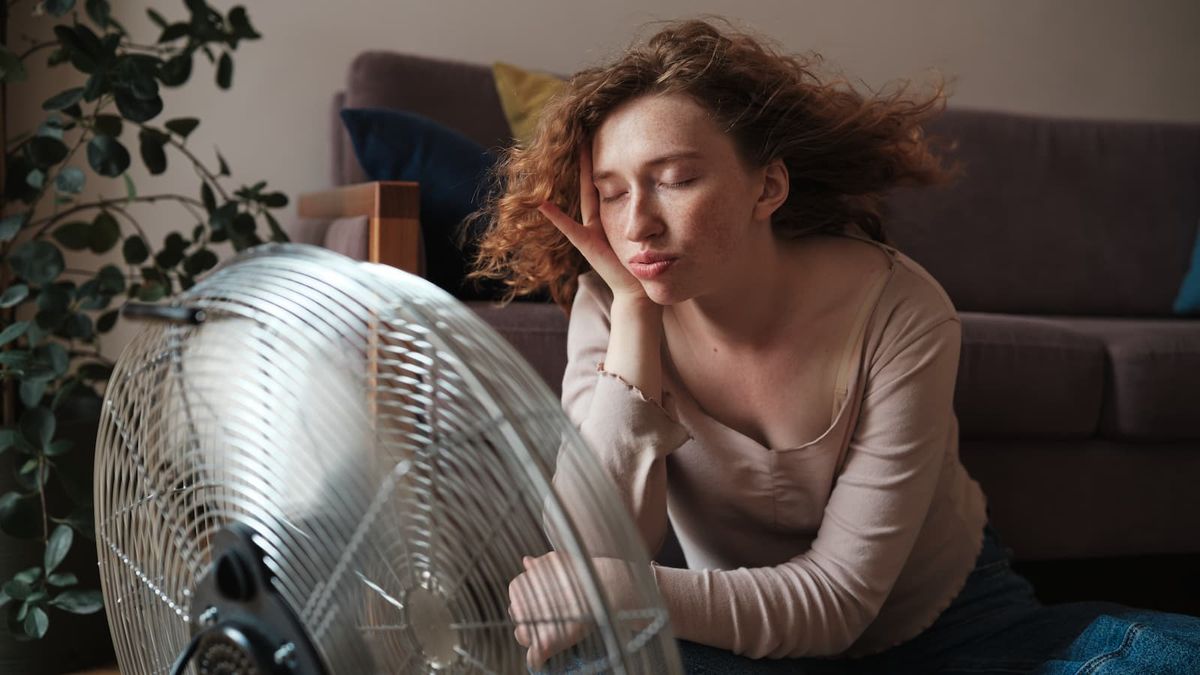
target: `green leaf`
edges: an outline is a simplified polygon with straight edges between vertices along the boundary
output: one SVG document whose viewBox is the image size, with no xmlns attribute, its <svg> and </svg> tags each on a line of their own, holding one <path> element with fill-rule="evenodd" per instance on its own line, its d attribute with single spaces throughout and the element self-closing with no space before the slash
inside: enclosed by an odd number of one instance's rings
<svg viewBox="0 0 1200 675">
<path fill-rule="evenodd" d="M 19 580 L 13 579 L 4 584 L 3 588 L 4 594 L 15 600 L 23 600 L 33 593 L 33 589 L 31 584 Z"/>
<path fill-rule="evenodd" d="M 18 429 L 8 428 L 0 429 L 0 453 L 16 445 L 20 437 Z"/>
<path fill-rule="evenodd" d="M 111 17 L 111 9 L 108 0 L 86 0 L 86 11 L 89 17 L 100 27 L 107 27 Z"/>
<path fill-rule="evenodd" d="M 178 87 L 185 83 L 190 78 L 192 67 L 192 57 L 191 52 L 185 52 L 169 59 L 160 67 L 158 75 L 160 81 L 165 85 L 171 87 Z"/>
<path fill-rule="evenodd" d="M 127 196 L 129 199 L 133 199 L 137 197 L 137 193 L 136 188 L 132 180 L 127 173 L 122 175 L 126 189 Z"/>
<path fill-rule="evenodd" d="M 111 310 L 101 315 L 98 319 L 96 325 L 96 331 L 100 333 L 106 333 L 112 330 L 119 316 L 119 310 Z"/>
<path fill-rule="evenodd" d="M 87 314 L 79 313 L 70 315 L 63 328 L 63 332 L 67 337 L 87 340 L 91 340 L 94 335 L 94 331 L 92 319 Z"/>
<path fill-rule="evenodd" d="M 78 221 L 74 221 L 63 224 L 52 232 L 52 237 L 68 250 L 83 250 L 89 247 L 92 225 L 86 222 Z"/>
<path fill-rule="evenodd" d="M 254 233 L 256 229 L 256 222 L 253 216 L 246 212 L 240 212 L 235 215 L 232 222 L 232 228 L 235 233 L 245 235 Z"/>
<path fill-rule="evenodd" d="M 73 447 L 73 442 L 67 439 L 61 439 L 52 443 L 44 449 L 44 454 L 48 457 L 60 456 L 70 451 Z"/>
<path fill-rule="evenodd" d="M 112 249 L 121 238 L 121 233 L 119 225 L 115 218 L 106 211 L 102 211 L 94 218 L 89 234 L 89 246 L 94 253 L 104 253 Z"/>
<path fill-rule="evenodd" d="M 18 492 L 10 492 L 0 496 L 0 529 L 11 536 L 25 539 L 29 539 L 41 536 L 41 511 L 39 501 L 36 496 L 24 497 Z"/>
<path fill-rule="evenodd" d="M 59 276 L 65 267 L 62 254 L 56 246 L 48 241 L 38 240 L 31 240 L 20 245 L 10 254 L 8 262 L 15 272 L 26 280 L 34 284 L 43 285 L 51 282 Z"/>
<path fill-rule="evenodd" d="M 219 175 L 224 176 L 230 176 L 231 172 L 229 167 L 225 159 L 218 150 L 216 153 L 219 165 Z"/>
<path fill-rule="evenodd" d="M 131 158 L 127 149 L 116 139 L 110 136 L 102 135 L 96 135 L 88 144 L 87 152 L 89 163 L 94 170 L 102 176 L 115 177 L 127 170 L 131 162 Z"/>
<path fill-rule="evenodd" d="M 42 379 L 26 379 L 21 380 L 19 388 L 19 398 L 25 405 L 31 407 L 39 405 L 43 397 L 48 384 L 46 380 Z"/>
<path fill-rule="evenodd" d="M 60 377 L 66 374 L 69 367 L 69 356 L 65 348 L 60 344 L 51 342 L 41 347 L 37 350 L 49 363 L 56 377 Z"/>
<path fill-rule="evenodd" d="M 26 184 L 36 190 L 41 190 L 44 184 L 45 178 L 45 172 L 40 169 L 32 169 L 26 176 Z"/>
<path fill-rule="evenodd" d="M 35 448 L 42 448 L 49 444 L 56 430 L 56 423 L 54 415 L 50 410 L 42 407 L 34 407 L 23 411 L 20 420 L 20 426 L 22 434 Z"/>
<path fill-rule="evenodd" d="M 165 27 L 158 40 L 158 43 L 172 42 L 180 38 L 188 36 L 190 32 L 190 25 L 186 23 L 175 23 Z"/>
<path fill-rule="evenodd" d="M 155 264 L 159 267 L 165 269 L 171 269 L 180 263 L 183 259 L 183 251 L 177 249 L 165 248 L 155 255 Z"/>
<path fill-rule="evenodd" d="M 281 192 L 273 192 L 262 196 L 261 203 L 270 208 L 280 208 L 288 206 L 289 201 L 286 195 Z"/>
<path fill-rule="evenodd" d="M 75 195 L 80 193 L 84 189 L 86 178 L 85 173 L 80 169 L 76 167 L 66 167 L 60 171 L 56 179 L 56 188 L 61 193 Z"/>
<path fill-rule="evenodd" d="M 25 214 L 14 214 L 0 219 L 0 241 L 11 241 L 20 230 L 24 223 Z"/>
<path fill-rule="evenodd" d="M 229 89 L 232 83 L 233 69 L 233 62 L 228 52 L 223 52 L 219 60 L 216 78 L 216 82 L 221 89 Z"/>
<path fill-rule="evenodd" d="M 61 141 L 55 138 L 44 136 L 34 136 L 25 146 L 26 150 L 30 159 L 37 168 L 46 168 L 59 163 L 68 155 L 69 151 L 66 145 Z"/>
<path fill-rule="evenodd" d="M 140 235 L 135 234 L 126 238 L 122 247 L 122 251 L 125 262 L 132 265 L 136 265 L 145 261 L 149 255 L 149 250 L 145 242 Z"/>
<path fill-rule="evenodd" d="M 266 218 L 272 235 L 270 240 L 277 242 L 286 242 L 291 241 L 289 237 L 272 214 L 268 212 L 263 212 Z"/>
<path fill-rule="evenodd" d="M 0 294 L 0 308 L 7 308 L 12 307 L 23 301 L 29 294 L 29 289 L 27 285 L 23 284 L 16 284 L 4 290 L 3 294 Z"/>
<path fill-rule="evenodd" d="M 114 99 L 121 114 L 125 119 L 135 122 L 147 122 L 161 113 L 164 105 L 161 97 L 157 95 L 147 98 L 142 98 L 136 95 L 132 89 L 124 87 L 114 88 Z"/>
<path fill-rule="evenodd" d="M 15 54 L 8 50 L 4 45 L 0 45 L 0 82 L 21 82 L 27 79 L 27 72 L 21 59 Z"/>
<path fill-rule="evenodd" d="M 97 134 L 106 135 L 116 138 L 122 133 L 123 127 L 123 123 L 122 118 L 116 115 L 106 114 L 100 114 L 95 116 L 93 123 L 93 128 Z"/>
<path fill-rule="evenodd" d="M 77 372 L 80 378 L 90 381 L 100 381 L 107 380 L 112 375 L 112 366 L 98 362 L 89 362 L 81 365 Z"/>
<path fill-rule="evenodd" d="M 28 611 L 23 623 L 26 636 L 36 639 L 43 638 L 48 629 L 49 623 L 49 618 L 45 611 L 40 606 L 32 606 Z"/>
<path fill-rule="evenodd" d="M 48 539 L 44 554 L 43 564 L 47 574 L 55 570 L 67 555 L 73 542 L 73 530 L 65 524 L 59 524 L 53 531 Z"/>
<path fill-rule="evenodd" d="M 138 293 L 139 300 L 146 302 L 154 302 L 161 299 L 166 296 L 167 292 L 165 285 L 160 282 L 152 282 L 143 286 Z"/>
<path fill-rule="evenodd" d="M 164 28 L 169 24 L 162 15 L 153 9 L 147 9 L 146 12 L 152 22 L 156 24 L 160 28 Z"/>
<path fill-rule="evenodd" d="M 63 91 L 51 97 L 42 103 L 42 109 L 46 111 L 61 110 L 77 103 L 83 98 L 83 87 L 74 87 Z"/>
<path fill-rule="evenodd" d="M 58 587 L 67 587 L 75 585 L 78 583 L 78 579 L 76 575 L 72 573 L 54 573 L 47 576 L 47 581 L 50 585 Z"/>
<path fill-rule="evenodd" d="M 43 0 L 42 6 L 46 12 L 55 17 L 61 17 L 75 7 L 75 0 Z"/>
<path fill-rule="evenodd" d="M 197 118 L 177 118 L 168 121 L 163 125 L 169 130 L 185 140 L 198 126 L 200 122 Z"/>
<path fill-rule="evenodd" d="M 146 128 L 139 133 L 140 147 L 140 153 L 144 164 L 152 175 L 158 175 L 164 173 L 167 167 L 167 159 L 164 149 L 167 138 L 162 132 Z"/>
<path fill-rule="evenodd" d="M 184 263 L 184 269 L 190 276 L 197 276 L 206 271 L 216 266 L 218 259 L 215 253 L 208 249 L 201 249 L 187 258 Z"/>
<path fill-rule="evenodd" d="M 42 567 L 34 566 L 25 569 L 17 573 L 13 577 L 14 580 L 22 582 L 32 587 L 37 585 L 37 581 L 42 577 Z"/>
<path fill-rule="evenodd" d="M 207 212 L 211 214 L 217 209 L 214 192 L 206 181 L 202 185 L 201 192 L 202 202 Z"/>
<path fill-rule="evenodd" d="M 107 295 L 113 295 L 121 293 L 125 290 L 125 277 L 121 270 L 116 265 L 106 265 L 100 269 L 97 275 L 100 291 Z"/>
<path fill-rule="evenodd" d="M 29 329 L 30 321 L 17 321 L 0 331 L 0 345 L 6 344 L 22 336 Z"/>
<path fill-rule="evenodd" d="M 49 605 L 77 614 L 90 614 L 99 611 L 103 606 L 102 597 L 99 590 L 68 590 L 51 599 Z"/>
<path fill-rule="evenodd" d="M 241 6 L 237 6 L 230 10 L 228 17 L 231 27 L 235 36 L 242 39 L 257 39 L 261 37 L 251 25 L 247 16 L 245 8 Z"/>
</svg>

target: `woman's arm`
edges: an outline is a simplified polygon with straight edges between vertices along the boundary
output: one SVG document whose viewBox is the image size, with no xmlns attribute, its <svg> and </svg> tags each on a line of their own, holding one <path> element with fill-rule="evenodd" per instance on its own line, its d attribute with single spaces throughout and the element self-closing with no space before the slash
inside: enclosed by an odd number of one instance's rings
<svg viewBox="0 0 1200 675">
<path fill-rule="evenodd" d="M 960 326 L 957 318 L 947 318 L 898 339 L 879 352 L 879 362 L 872 364 L 858 422 L 848 448 L 845 464 L 826 506 L 818 534 L 809 551 L 785 563 L 773 567 L 727 570 L 694 570 L 654 567 L 654 573 L 670 613 L 675 636 L 757 658 L 772 658 L 837 655 L 851 647 L 878 615 L 910 554 L 931 503 L 945 457 L 955 440 L 957 428 L 952 406 L 960 347 Z"/>
<path fill-rule="evenodd" d="M 661 408 L 661 308 L 611 299 L 611 292 L 595 274 L 581 276 L 568 331 L 568 362 L 563 381 L 563 407 L 590 449 L 607 472 L 634 521 L 651 556 L 660 548 L 668 527 L 665 458 L 689 438 L 688 432 Z M 561 460 L 555 476 L 555 487 L 569 506 L 572 496 L 582 490 L 589 477 L 576 475 Z M 572 513 L 576 521 L 586 521 L 590 514 Z"/>
</svg>

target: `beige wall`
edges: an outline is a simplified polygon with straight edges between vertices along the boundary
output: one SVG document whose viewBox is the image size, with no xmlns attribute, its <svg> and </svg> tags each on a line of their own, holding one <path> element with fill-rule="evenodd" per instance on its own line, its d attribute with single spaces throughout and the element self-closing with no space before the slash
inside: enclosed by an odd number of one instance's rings
<svg viewBox="0 0 1200 675">
<path fill-rule="evenodd" d="M 819 50 L 830 64 L 874 87 L 899 78 L 926 79 L 934 68 L 952 81 L 952 105 L 1065 116 L 1200 121 L 1200 3 L 1195 0 L 916 0 L 893 2 L 857 0 L 618 0 L 613 2 L 548 0 L 398 2 L 386 0 L 243 0 L 263 40 L 243 44 L 236 53 L 234 89 L 223 93 L 212 84 L 212 68 L 199 64 L 187 88 L 167 92 L 165 116 L 197 116 L 204 121 L 189 143 L 203 157 L 211 159 L 213 145 L 219 146 L 240 181 L 266 180 L 291 196 L 329 184 L 329 96 L 340 87 L 349 61 L 363 49 L 386 49 L 487 63 L 497 59 L 556 72 L 568 72 L 603 59 L 621 47 L 647 21 L 709 13 L 726 15 L 779 41 L 787 50 Z M 31 82 L 10 88 L 10 125 L 18 131 L 39 120 L 39 102 L 68 85 L 59 73 L 34 70 Z M 156 35 L 143 9 L 153 4 L 168 18 L 182 18 L 182 2 L 114 1 L 116 15 L 137 36 Z M 177 161 L 168 175 L 150 179 L 139 165 L 134 137 L 135 168 L 130 173 L 143 190 L 197 192 L 198 180 Z M 194 221 L 176 208 L 155 206 L 138 209 L 156 240 L 172 229 L 189 230 Z M 22 0 L 15 8 L 9 43 L 21 47 L 20 35 L 47 23 L 27 17 L 32 0 Z M 88 192 L 124 193 L 120 184 L 92 183 Z M 237 3 L 222 1 L 211 3 L 224 10 Z"/>
</svg>

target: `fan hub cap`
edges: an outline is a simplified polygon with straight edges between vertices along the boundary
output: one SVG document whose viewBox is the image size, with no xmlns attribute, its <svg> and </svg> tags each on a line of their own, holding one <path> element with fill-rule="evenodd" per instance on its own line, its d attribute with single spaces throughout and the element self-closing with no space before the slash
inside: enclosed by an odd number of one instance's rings
<svg viewBox="0 0 1200 675">
<path fill-rule="evenodd" d="M 411 631 L 428 663 L 438 669 L 449 667 L 457 658 L 456 650 L 460 649 L 457 632 L 453 626 L 453 617 L 445 596 L 439 592 L 422 587 L 416 587 L 407 592 L 404 604 L 407 610 L 407 622 Z"/>
</svg>

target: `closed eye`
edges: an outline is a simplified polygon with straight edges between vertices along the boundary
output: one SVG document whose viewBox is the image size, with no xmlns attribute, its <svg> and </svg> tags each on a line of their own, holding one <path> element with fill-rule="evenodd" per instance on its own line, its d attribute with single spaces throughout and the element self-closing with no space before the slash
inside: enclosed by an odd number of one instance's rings
<svg viewBox="0 0 1200 675">
<path fill-rule="evenodd" d="M 614 195 L 608 196 L 601 196 L 600 200 L 604 203 L 614 202 L 627 194 L 627 192 L 623 192 Z"/>
<path fill-rule="evenodd" d="M 670 188 L 676 188 L 685 186 L 695 181 L 697 179 L 693 178 L 671 183 L 661 183 L 660 186 Z"/>
</svg>

